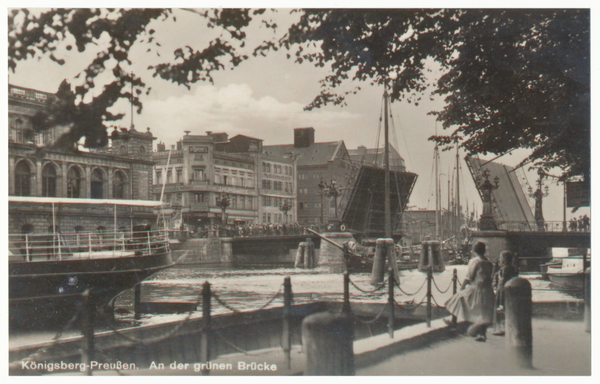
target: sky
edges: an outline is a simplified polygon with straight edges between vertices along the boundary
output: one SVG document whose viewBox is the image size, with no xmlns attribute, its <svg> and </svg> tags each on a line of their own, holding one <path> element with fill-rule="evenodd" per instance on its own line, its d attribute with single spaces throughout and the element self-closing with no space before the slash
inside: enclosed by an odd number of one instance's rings
<svg viewBox="0 0 600 384">
<path fill-rule="evenodd" d="M 228 69 L 213 73 L 214 83 L 203 82 L 192 85 L 190 89 L 153 78 L 147 66 L 168 61 L 174 48 L 189 45 L 197 49 L 221 32 L 204 27 L 195 13 L 176 9 L 177 21 L 157 22 L 152 26 L 162 47 L 147 54 L 145 45 L 135 45 L 129 55 L 136 60 L 129 70 L 141 76 L 152 90 L 150 94 L 142 97 L 143 109 L 141 114 L 134 113 L 133 120 L 136 129 L 145 131 L 149 127 L 154 136 L 169 147 L 174 144 L 189 130 L 193 134 L 203 135 L 206 131 L 227 132 L 230 137 L 240 134 L 261 138 L 265 145 L 293 143 L 293 128 L 312 126 L 315 130 L 315 140 L 319 142 L 343 140 L 349 150 L 362 145 L 371 148 L 376 146 L 382 102 L 383 88 L 362 83 L 359 94 L 348 96 L 346 107 L 330 106 L 310 111 L 302 110 L 319 92 L 319 80 L 328 73 L 327 68 L 317 68 L 309 63 L 298 64 L 285 58 L 285 51 L 274 52 L 265 57 L 251 58 L 232 70 Z M 427 139 L 436 133 L 436 121 L 428 112 L 443 109 L 443 99 L 424 97 L 419 106 L 397 102 L 392 103 L 393 124 L 390 140 L 405 160 L 407 169 L 420 175 L 408 206 L 431 209 L 435 208 L 433 166 L 434 143 Z M 96 53 L 91 51 L 80 54 L 74 50 L 70 52 L 64 51 L 65 65 L 61 66 L 47 59 L 19 62 L 16 72 L 8 74 L 8 83 L 54 93 L 63 79 L 73 80 Z M 481 213 L 481 201 L 465 163 L 461 159 L 461 204 Z M 547 220 L 561 221 L 563 216 L 563 187 L 548 179 L 551 194 L 544 200 L 544 215 Z M 442 206 L 446 207 L 448 178 L 454 171 L 456 152 L 442 152 L 439 168 Z M 272 30 L 252 26 L 245 46 L 250 49 L 263 39 L 271 37 Z M 280 27 L 276 34 L 281 35 L 296 17 L 282 9 L 272 15 Z M 118 126 L 129 127 L 131 120 L 130 105 L 124 100 L 111 111 L 127 114 Z M 527 155 L 526 151 L 516 151 L 497 160 L 508 165 L 516 165 Z M 533 185 L 536 178 L 535 170 L 528 173 L 529 183 Z M 590 214 L 588 208 L 577 211 L 574 215 Z M 573 215 L 568 209 L 567 220 Z"/>
</svg>

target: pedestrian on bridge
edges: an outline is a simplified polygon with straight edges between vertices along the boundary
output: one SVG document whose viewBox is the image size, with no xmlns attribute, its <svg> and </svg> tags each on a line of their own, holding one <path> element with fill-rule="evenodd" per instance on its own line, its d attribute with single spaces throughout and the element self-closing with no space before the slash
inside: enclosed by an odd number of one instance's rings
<svg viewBox="0 0 600 384">
<path fill-rule="evenodd" d="M 473 247 L 473 258 L 469 261 L 468 266 L 467 275 L 460 291 L 447 301 L 445 305 L 449 312 L 455 316 L 459 322 L 466 321 L 472 323 L 467 330 L 467 334 L 475 338 L 476 341 L 485 341 L 487 328 L 493 322 L 494 306 L 494 295 L 492 283 L 493 264 L 484 256 L 486 251 L 485 243 L 481 242 L 477 242 Z"/>
</svg>

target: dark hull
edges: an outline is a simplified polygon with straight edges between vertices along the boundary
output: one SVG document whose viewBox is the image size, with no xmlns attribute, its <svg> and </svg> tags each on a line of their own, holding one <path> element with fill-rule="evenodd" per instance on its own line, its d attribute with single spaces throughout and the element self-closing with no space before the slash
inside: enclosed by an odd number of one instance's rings
<svg viewBox="0 0 600 384">
<path fill-rule="evenodd" d="M 155 273 L 173 264 L 170 252 L 161 252 L 152 255 L 94 259 L 75 259 L 58 261 L 14 262 L 9 263 L 9 315 L 11 327 L 16 326 L 20 328 L 35 328 L 53 324 L 66 324 L 77 312 L 81 302 L 81 294 L 89 288 L 93 305 L 97 308 L 103 307 L 122 291 L 129 289 Z"/>
</svg>

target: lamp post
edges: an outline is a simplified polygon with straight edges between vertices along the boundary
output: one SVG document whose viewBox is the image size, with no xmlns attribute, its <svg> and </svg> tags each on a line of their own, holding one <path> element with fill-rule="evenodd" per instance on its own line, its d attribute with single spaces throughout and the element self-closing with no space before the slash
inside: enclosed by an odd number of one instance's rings
<svg viewBox="0 0 600 384">
<path fill-rule="evenodd" d="M 330 198 L 333 197 L 334 199 L 334 218 L 329 220 L 330 221 L 328 230 L 333 231 L 339 231 L 341 223 L 338 217 L 337 200 L 338 196 L 340 196 L 343 189 L 337 185 L 335 180 L 332 180 L 330 185 L 325 183 L 325 187 L 322 192 L 322 194 Z"/>
<path fill-rule="evenodd" d="M 287 223 L 287 215 L 288 211 L 290 211 L 292 207 L 290 203 L 286 200 L 285 200 L 283 204 L 279 207 L 279 210 L 283 212 L 284 216 L 284 223 Z"/>
<path fill-rule="evenodd" d="M 499 186 L 499 180 L 498 176 L 494 177 L 494 185 L 489 180 L 490 175 L 489 170 L 483 170 L 483 176 L 485 179 L 479 186 L 482 193 L 483 199 L 483 211 L 480 218 L 480 230 L 496 230 L 497 228 L 495 223 L 493 214 L 492 210 L 491 195 L 491 191 L 497 189 Z M 480 179 L 476 181 L 480 182 Z"/>
<path fill-rule="evenodd" d="M 534 193 L 533 190 L 530 186 L 528 190 L 530 197 L 535 199 L 535 210 L 534 217 L 539 231 L 545 231 L 545 221 L 543 216 L 542 203 L 543 198 L 549 196 L 549 187 L 543 183 L 543 179 L 546 175 L 542 168 L 538 168 L 538 173 L 537 188 Z"/>
<path fill-rule="evenodd" d="M 321 177 L 321 180 L 319 184 L 317 185 L 320 191 L 321 201 L 321 210 L 320 225 L 322 226 L 324 223 L 324 191 L 326 187 L 326 185 Z"/>
<path fill-rule="evenodd" d="M 230 204 L 230 198 L 229 198 L 227 193 L 223 191 L 223 192 L 220 193 L 218 203 L 221 208 L 221 236 L 224 237 L 226 236 L 226 229 L 227 219 L 226 210 L 227 208 Z"/>
</svg>

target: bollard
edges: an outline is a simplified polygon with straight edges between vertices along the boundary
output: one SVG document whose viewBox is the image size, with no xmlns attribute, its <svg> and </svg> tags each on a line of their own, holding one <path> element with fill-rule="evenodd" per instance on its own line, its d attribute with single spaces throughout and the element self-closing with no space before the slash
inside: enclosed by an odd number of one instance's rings
<svg viewBox="0 0 600 384">
<path fill-rule="evenodd" d="M 303 374 L 308 376 L 315 375 L 354 375 L 354 355 L 353 350 L 354 332 L 351 317 L 343 313 L 335 314 L 327 312 L 322 312 L 307 316 L 302 323 L 302 340 L 304 352 L 306 356 L 306 368 Z"/>
<path fill-rule="evenodd" d="M 525 279 L 517 277 L 508 281 L 504 286 L 505 304 L 505 329 L 506 346 L 509 359 L 513 365 L 523 368 L 532 368 L 532 297 L 531 284 Z"/>
<path fill-rule="evenodd" d="M 452 281 L 453 291 L 453 296 L 456 295 L 457 291 L 457 285 L 458 279 L 457 274 L 457 270 L 455 267 L 453 270 L 453 277 Z M 457 319 L 456 315 L 452 315 L 452 323 L 451 323 L 453 327 L 456 327 L 457 323 Z"/>
<path fill-rule="evenodd" d="M 432 309 L 431 303 L 432 293 L 432 268 L 434 268 L 430 265 L 427 271 L 427 302 L 426 313 L 427 327 L 431 327 Z"/>
<path fill-rule="evenodd" d="M 94 359 L 94 307 L 90 298 L 90 289 L 86 289 L 82 295 L 82 316 L 81 327 L 83 339 L 83 343 L 81 351 L 81 362 L 86 368 L 86 375 L 92 376 L 90 364 Z"/>
<path fill-rule="evenodd" d="M 304 262 L 304 267 L 307 268 L 313 268 L 316 266 L 315 259 L 315 251 L 314 244 L 311 239 L 312 238 L 307 238 L 306 240 L 306 244 Z"/>
<path fill-rule="evenodd" d="M 138 321 L 141 317 L 141 283 L 139 283 L 135 285 L 134 290 L 134 318 Z"/>
<path fill-rule="evenodd" d="M 377 239 L 376 244 L 376 250 L 371 276 L 371 284 L 375 286 L 381 284 L 384 280 L 386 258 L 390 266 L 393 269 L 396 280 L 399 280 L 397 265 L 395 254 L 395 246 L 392 239 L 385 239 Z"/>
<path fill-rule="evenodd" d="M 590 270 L 584 272 L 584 331 L 590 333 L 591 333 L 591 285 Z"/>
<path fill-rule="evenodd" d="M 283 314 L 282 335 L 282 339 L 281 341 L 284 352 L 286 359 L 287 365 L 287 369 L 291 369 L 291 338 L 290 325 L 291 305 L 292 299 L 291 280 L 289 276 L 284 278 L 284 301 Z"/>
<path fill-rule="evenodd" d="M 307 246 L 306 242 L 301 242 L 298 247 L 297 253 L 294 266 L 296 267 L 294 268 L 300 268 L 304 266 L 305 260 L 305 251 L 307 247 Z"/>
<path fill-rule="evenodd" d="M 388 308 L 389 312 L 388 321 L 388 332 L 389 336 L 393 339 L 394 330 L 395 324 L 394 311 L 395 307 L 394 296 L 394 289 L 395 279 L 392 268 L 389 269 L 388 293 Z"/>
<path fill-rule="evenodd" d="M 351 312 L 349 298 L 349 272 L 345 271 L 343 275 L 343 281 L 344 289 L 343 300 L 342 313 L 350 314 Z"/>
<path fill-rule="evenodd" d="M 209 375 L 210 371 L 206 367 L 211 358 L 210 350 L 211 342 L 210 338 L 211 326 L 211 291 L 209 281 L 204 282 L 202 292 L 202 306 L 203 310 L 202 321 L 202 329 L 200 347 L 200 359 L 202 363 L 204 363 L 201 373 L 203 375 Z"/>
<path fill-rule="evenodd" d="M 374 257 L 373 265 L 371 275 L 371 284 L 375 286 L 380 284 L 384 281 L 385 265 L 385 250 L 383 246 L 383 239 L 377 239 L 376 244 L 376 251 Z"/>
</svg>

